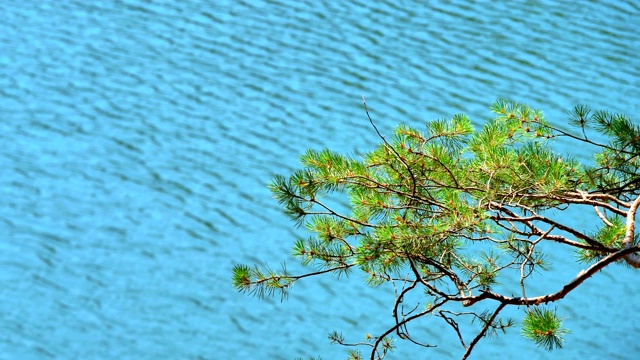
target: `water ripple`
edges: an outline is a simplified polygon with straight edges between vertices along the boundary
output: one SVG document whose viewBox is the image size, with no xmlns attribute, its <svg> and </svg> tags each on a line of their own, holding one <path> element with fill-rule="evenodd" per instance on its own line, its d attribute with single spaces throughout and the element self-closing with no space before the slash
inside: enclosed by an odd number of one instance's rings
<svg viewBox="0 0 640 360">
<path fill-rule="evenodd" d="M 5 114 L 0 124 L 0 194 L 4 200 L 0 215 L 2 281 L 13 285 L 2 290 L 7 332 L 0 337 L 0 350 L 9 357 L 144 357 L 213 358 L 224 356 L 255 357 L 256 351 L 275 357 L 315 356 L 342 357 L 342 348 L 326 350 L 324 333 L 303 332 L 299 329 L 330 328 L 329 318 L 359 340 L 361 329 L 380 327 L 379 311 L 390 303 L 378 290 L 358 287 L 359 280 L 339 287 L 333 277 L 301 282 L 288 302 L 258 302 L 235 293 L 227 280 L 234 262 L 279 261 L 288 251 L 294 238 L 306 235 L 292 227 L 265 186 L 271 176 L 298 168 L 297 156 L 309 147 L 359 153 L 380 141 L 367 123 L 360 96 L 365 95 L 376 124 L 388 135 L 397 122 L 417 123 L 466 110 L 479 126 L 489 115 L 487 105 L 497 97 L 510 97 L 543 108 L 550 117 L 560 117 L 575 103 L 592 103 L 632 114 L 638 112 L 638 36 L 628 24 L 638 23 L 640 8 L 632 2 L 570 4 L 555 2 L 510 4 L 508 10 L 501 2 L 404 4 L 393 2 L 165 2 L 138 0 L 91 2 L 66 0 L 31 4 L 11 0 L 0 5 L 6 20 L 0 23 L 0 109 Z M 610 275 L 593 278 L 594 285 L 613 289 L 611 294 L 597 299 L 603 308 L 618 294 L 630 294 L 626 275 L 619 279 Z M 568 314 L 576 323 L 610 327 L 606 318 L 581 319 L 573 306 L 595 313 L 588 294 L 571 299 Z M 584 341 L 579 348 L 589 348 L 605 357 L 621 357 L 617 350 Z M 615 334 L 620 341 L 632 343 L 624 334 L 638 332 L 633 324 Z M 556 259 L 555 266 L 573 273 L 572 260 Z M 519 340 L 509 337 L 510 347 L 521 348 Z M 432 331 L 426 334 L 437 343 L 441 334 Z M 287 264 L 291 271 L 303 270 L 295 262 Z M 274 341 L 255 336 L 269 332 Z M 580 338 L 592 338 L 585 326 Z"/>
</svg>

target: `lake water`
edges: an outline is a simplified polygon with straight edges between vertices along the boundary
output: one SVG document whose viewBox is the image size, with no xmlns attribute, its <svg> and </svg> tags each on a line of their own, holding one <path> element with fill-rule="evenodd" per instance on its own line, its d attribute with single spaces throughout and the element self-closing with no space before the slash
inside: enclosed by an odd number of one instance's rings
<svg viewBox="0 0 640 360">
<path fill-rule="evenodd" d="M 380 141 L 367 123 L 360 99 L 363 94 L 381 131 L 388 134 L 398 122 L 416 124 L 460 112 L 467 112 L 478 127 L 491 115 L 487 108 L 496 98 L 505 97 L 534 105 L 564 128 L 565 112 L 578 103 L 637 116 L 640 110 L 640 32 L 640 9 L 635 1 L 598 2 L 382 1 L 162 1 L 158 0 L 86 1 L 72 0 L 30 1 L 0 0 L 0 200 L 0 359 L 289 359 L 321 355 L 324 359 L 346 358 L 346 348 L 330 346 L 325 334 L 336 329 L 355 342 L 363 339 L 366 331 L 375 335 L 389 325 L 393 294 L 389 288 L 368 289 L 357 274 L 343 282 L 329 276 L 297 283 L 288 301 L 260 300 L 236 293 L 231 284 L 231 267 L 237 263 L 267 263 L 276 269 L 283 259 L 292 271 L 301 269 L 288 255 L 298 232 L 282 214 L 266 188 L 270 176 L 297 168 L 297 156 L 308 148 L 355 152 L 370 149 Z M 612 267 L 596 275 L 558 305 L 571 331 L 563 351 L 547 354 L 519 336 L 517 327 L 506 335 L 479 344 L 475 358 L 633 359 L 638 352 L 638 271 Z M 438 322 L 426 321 L 416 329 L 438 348 L 425 350 L 402 342 L 391 358 L 460 358 L 461 351 L 454 334 Z M 555 256 L 551 283 L 558 286 L 578 273 L 571 257 Z M 558 148 L 588 159 L 572 146 L 560 143 Z M 579 215 L 574 224 L 589 226 Z"/>
</svg>

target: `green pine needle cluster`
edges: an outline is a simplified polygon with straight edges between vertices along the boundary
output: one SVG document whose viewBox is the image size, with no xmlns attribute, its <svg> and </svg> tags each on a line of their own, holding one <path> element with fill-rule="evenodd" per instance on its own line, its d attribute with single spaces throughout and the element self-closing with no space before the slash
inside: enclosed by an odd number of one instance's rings
<svg viewBox="0 0 640 360">
<path fill-rule="evenodd" d="M 536 307 L 527 310 L 525 318 L 522 324 L 522 335 L 532 340 L 538 345 L 550 351 L 556 348 L 562 348 L 564 340 L 564 335 L 570 333 L 570 331 L 562 328 L 562 319 L 559 318 L 556 310 L 543 309 Z"/>
</svg>

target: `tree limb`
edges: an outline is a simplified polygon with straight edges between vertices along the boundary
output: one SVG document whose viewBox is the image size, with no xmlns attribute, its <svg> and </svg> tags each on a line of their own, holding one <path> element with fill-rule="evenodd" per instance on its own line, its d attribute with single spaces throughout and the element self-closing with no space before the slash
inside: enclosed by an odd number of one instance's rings
<svg viewBox="0 0 640 360">
<path fill-rule="evenodd" d="M 528 298 L 520 297 L 508 297 L 495 293 L 490 290 L 484 290 L 481 295 L 457 299 L 451 299 L 462 301 L 464 306 L 470 306 L 480 301 L 488 298 L 496 300 L 509 305 L 538 305 L 542 303 L 554 302 L 563 298 L 570 292 L 576 288 L 587 279 L 606 266 L 629 255 L 640 251 L 640 246 L 633 246 L 608 255 L 601 259 L 586 270 L 580 272 L 577 277 L 568 283 L 560 290 L 555 293 L 546 295 Z"/>
<path fill-rule="evenodd" d="M 628 249 L 632 248 L 634 242 L 635 234 L 635 218 L 636 212 L 640 204 L 640 195 L 632 204 L 628 212 L 626 220 L 626 229 L 625 236 L 623 240 L 623 245 L 624 249 Z M 635 268 L 640 268 L 640 256 L 634 253 L 630 253 L 624 257 L 625 261 L 630 265 Z"/>
</svg>

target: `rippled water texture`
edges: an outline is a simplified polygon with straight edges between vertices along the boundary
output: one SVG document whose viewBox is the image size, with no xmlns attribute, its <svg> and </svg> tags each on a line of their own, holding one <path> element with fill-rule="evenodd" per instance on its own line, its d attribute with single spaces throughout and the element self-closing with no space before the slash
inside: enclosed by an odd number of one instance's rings
<svg viewBox="0 0 640 360">
<path fill-rule="evenodd" d="M 291 171 L 304 149 L 328 147 L 349 153 L 367 149 L 379 142 L 363 114 L 360 96 L 365 94 L 375 120 L 386 134 L 399 122 L 418 123 L 464 111 L 480 126 L 489 116 L 488 105 L 498 97 L 509 97 L 542 108 L 552 120 L 562 119 L 572 105 L 584 103 L 636 116 L 640 109 L 638 7 L 634 2 L 455 2 L 237 1 L 13 1 L 0 1 L 0 199 L 0 325 L 0 357 L 8 359 L 53 358 L 209 358 L 289 359 L 299 356 L 346 357 L 346 349 L 329 345 L 325 335 L 335 328 L 356 342 L 390 323 L 391 289 L 367 289 L 356 274 L 347 283 L 330 277 L 298 283 L 288 301 L 261 301 L 236 293 L 229 282 L 232 264 L 266 261 L 275 268 L 286 258 L 297 231 L 281 213 L 265 187 L 271 175 Z M 637 271 L 610 269 L 597 275 L 560 305 L 572 332 L 562 358 L 629 359 L 638 352 Z M 478 358 L 547 358 L 515 331 L 479 346 Z M 446 358 L 461 355 L 454 335 L 426 323 L 420 330 L 438 348 L 424 351 L 407 344 L 398 349 L 397 358 L 432 356 Z M 557 258 L 554 267 L 559 284 L 575 275 L 572 258 Z M 291 260 L 290 270 L 300 268 Z"/>
</svg>

